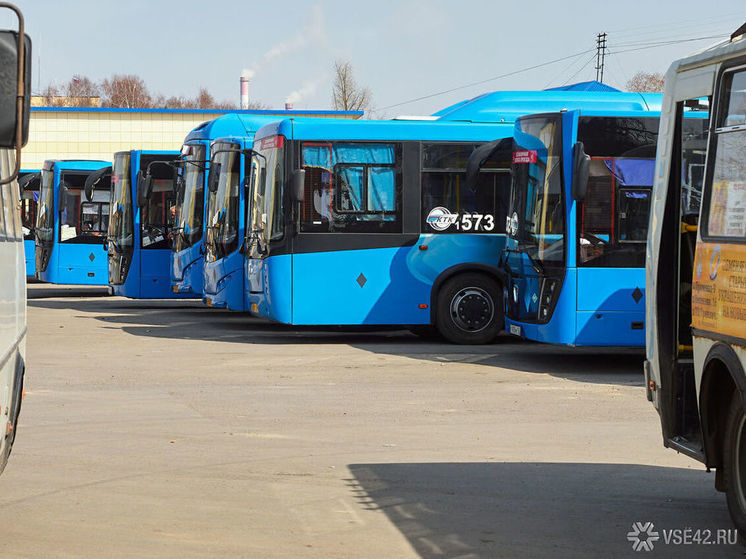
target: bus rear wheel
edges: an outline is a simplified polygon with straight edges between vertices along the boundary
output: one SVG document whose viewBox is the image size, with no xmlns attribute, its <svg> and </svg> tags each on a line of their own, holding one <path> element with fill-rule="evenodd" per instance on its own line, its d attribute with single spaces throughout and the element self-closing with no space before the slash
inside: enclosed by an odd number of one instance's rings
<svg viewBox="0 0 746 559">
<path fill-rule="evenodd" d="M 436 327 L 443 337 L 452 343 L 478 345 L 492 342 L 504 326 L 503 299 L 499 284 L 489 277 L 478 273 L 464 273 L 447 280 L 438 294 L 436 312 Z"/>
<path fill-rule="evenodd" d="M 728 507 L 732 520 L 742 537 L 746 537 L 746 414 L 740 393 L 736 390 L 731 402 L 727 418 L 724 440 L 723 459 L 723 479 Z"/>
</svg>

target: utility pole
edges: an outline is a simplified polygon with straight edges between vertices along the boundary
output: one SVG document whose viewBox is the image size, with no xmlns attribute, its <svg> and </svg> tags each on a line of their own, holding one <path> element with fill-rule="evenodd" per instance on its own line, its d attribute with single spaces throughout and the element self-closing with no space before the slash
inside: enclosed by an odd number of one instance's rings
<svg viewBox="0 0 746 559">
<path fill-rule="evenodd" d="M 607 35 L 606 32 L 597 34 L 597 39 L 596 74 L 596 81 L 603 83 L 604 67 L 605 58 L 606 50 L 606 45 Z"/>
</svg>

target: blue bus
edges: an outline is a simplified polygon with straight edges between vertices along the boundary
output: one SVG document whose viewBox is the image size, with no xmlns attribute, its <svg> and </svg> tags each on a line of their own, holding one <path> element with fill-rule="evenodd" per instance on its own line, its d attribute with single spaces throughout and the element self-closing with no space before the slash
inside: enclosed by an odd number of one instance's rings
<svg viewBox="0 0 746 559">
<path fill-rule="evenodd" d="M 470 155 L 498 136 L 511 137 L 513 124 L 397 121 L 341 121 L 300 119 L 279 121 L 264 127 L 256 135 L 248 173 L 251 193 L 245 239 L 246 298 L 251 313 L 290 325 L 405 325 L 419 332 L 431 332 L 433 327 L 451 342 L 487 343 L 503 328 L 503 271 L 496 266 L 496 257 L 504 248 L 511 161 L 486 161 L 473 189 L 466 187 L 466 164 Z"/>
<path fill-rule="evenodd" d="M 258 128 L 278 117 L 249 114 L 237 114 L 231 113 L 201 124 L 187 135 L 182 150 L 182 167 L 179 184 L 177 189 L 176 208 L 177 225 L 174 231 L 171 261 L 171 288 L 174 293 L 202 295 L 204 287 L 204 259 L 205 215 L 207 211 L 208 194 L 207 183 L 210 155 L 210 144 L 219 137 L 236 137 L 238 142 L 242 142 L 241 138 L 252 137 Z"/>
<path fill-rule="evenodd" d="M 173 292 L 201 295 L 204 289 L 204 264 L 206 224 L 206 214 L 208 210 L 208 193 L 207 184 L 211 143 L 218 138 L 230 138 L 232 143 L 250 145 L 250 140 L 258 128 L 279 118 L 285 118 L 300 112 L 290 110 L 286 111 L 265 111 L 227 114 L 201 124 L 188 134 L 182 147 L 183 165 L 177 189 L 176 208 L 177 226 L 174 231 L 171 278 Z M 300 111 L 303 114 L 349 117 L 361 116 L 363 112 L 327 111 Z M 223 286 L 234 278 L 229 272 L 231 279 L 217 278 L 222 281 L 220 293 L 213 293 L 211 300 L 218 306 L 225 306 L 222 302 L 224 295 Z M 219 263 L 212 268 L 220 268 Z"/>
<path fill-rule="evenodd" d="M 37 279 L 49 283 L 79 285 L 108 285 L 106 254 L 104 242 L 108 224 L 110 192 L 108 183 L 97 186 L 88 200 L 85 194 L 85 182 L 89 175 L 112 164 L 108 162 L 75 160 L 71 161 L 46 160 L 41 171 L 41 186 L 36 226 L 35 262 Z"/>
<path fill-rule="evenodd" d="M 659 122 L 659 112 L 608 110 L 574 110 L 525 116 L 516 121 L 513 143 L 499 147 L 511 154 L 512 180 L 509 213 L 506 227 L 509 238 L 505 251 L 500 255 L 500 267 L 507 271 L 506 294 L 506 331 L 534 341 L 575 346 L 641 347 L 645 345 L 645 256 Z M 703 118 L 688 119 L 689 133 L 701 135 L 707 123 Z"/>
<path fill-rule="evenodd" d="M 175 223 L 175 188 L 176 166 L 181 154 L 176 151 L 131 150 L 115 153 L 112 167 L 103 169 L 88 178 L 89 189 L 108 177 L 111 183 L 110 212 L 106 241 L 108 261 L 108 282 L 114 294 L 137 299 L 170 298 L 181 294 L 174 294 L 171 288 L 170 264 L 171 240 Z"/>
<path fill-rule="evenodd" d="M 41 173 L 37 170 L 25 170 L 21 169 L 18 180 L 21 197 L 21 220 L 23 231 L 26 275 L 29 279 L 35 277 L 35 227 L 38 208 L 39 194 L 41 178 Z"/>
</svg>

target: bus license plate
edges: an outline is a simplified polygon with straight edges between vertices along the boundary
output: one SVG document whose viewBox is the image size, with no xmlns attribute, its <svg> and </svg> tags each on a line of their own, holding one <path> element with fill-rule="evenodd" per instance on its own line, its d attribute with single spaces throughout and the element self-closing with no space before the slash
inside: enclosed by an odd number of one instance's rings
<svg viewBox="0 0 746 559">
<path fill-rule="evenodd" d="M 522 335 L 521 334 L 521 326 L 513 324 L 511 324 L 509 328 L 510 334 L 518 336 Z"/>
</svg>

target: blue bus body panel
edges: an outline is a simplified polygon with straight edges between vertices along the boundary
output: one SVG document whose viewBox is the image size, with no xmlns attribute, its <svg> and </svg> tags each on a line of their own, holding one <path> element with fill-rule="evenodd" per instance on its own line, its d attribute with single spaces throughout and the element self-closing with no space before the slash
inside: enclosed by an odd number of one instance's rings
<svg viewBox="0 0 746 559">
<path fill-rule="evenodd" d="M 24 249 L 26 272 L 27 277 L 35 277 L 35 240 L 24 240 Z"/>
<path fill-rule="evenodd" d="M 278 256 L 248 261 L 248 280 L 254 291 L 248 294 L 249 302 L 257 304 L 259 315 L 282 322 L 298 325 L 377 325 L 390 324 L 413 325 L 429 324 L 431 320 L 430 310 L 432 287 L 440 275 L 459 264 L 479 264 L 494 267 L 496 255 L 504 249 L 505 235 L 444 235 L 422 234 L 413 246 L 386 248 L 336 251 Z M 287 281 L 289 271 L 292 276 L 292 286 Z M 424 245 L 428 250 L 419 249 Z"/>
<path fill-rule="evenodd" d="M 209 306 L 243 312 L 247 311 L 244 293 L 244 258 L 242 254 L 236 251 L 223 258 L 210 262 L 204 262 L 204 283 L 203 302 Z"/>
<path fill-rule="evenodd" d="M 177 252 L 171 252 L 171 280 L 172 290 L 181 293 L 192 293 L 198 295 L 203 294 L 204 276 L 204 268 L 203 270 L 204 258 L 200 250 L 204 244 L 201 239 L 199 242 L 187 248 Z"/>
<path fill-rule="evenodd" d="M 247 259 L 245 265 L 247 280 L 251 290 L 247 290 L 249 306 L 253 314 L 275 321 L 287 324 L 292 324 L 292 255 L 286 254 L 282 255 L 270 256 L 263 259 Z"/>
<path fill-rule="evenodd" d="M 645 344 L 644 331 L 645 299 L 645 270 L 638 268 L 577 268 L 577 308 L 576 345 L 586 345 L 641 346 Z"/>
<path fill-rule="evenodd" d="M 54 244 L 48 267 L 45 271 L 39 273 L 39 279 L 45 282 L 57 284 L 80 285 L 108 285 L 108 272 L 106 251 L 101 240 L 101 244 Z"/>
</svg>

